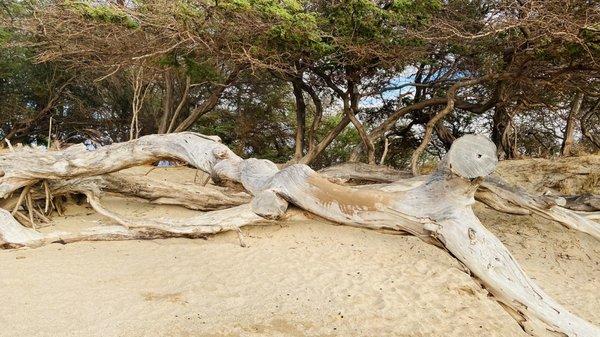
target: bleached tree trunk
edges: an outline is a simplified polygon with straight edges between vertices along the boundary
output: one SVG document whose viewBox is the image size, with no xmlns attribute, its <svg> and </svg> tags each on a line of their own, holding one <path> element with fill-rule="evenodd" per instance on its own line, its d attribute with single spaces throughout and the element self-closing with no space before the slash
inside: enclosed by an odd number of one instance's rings
<svg viewBox="0 0 600 337">
<path fill-rule="evenodd" d="M 123 226 L 97 228 L 81 233 L 53 233 L 44 235 L 20 226 L 6 210 L 0 213 L 0 241 L 6 247 L 33 246 L 55 241 L 101 240 L 179 236 L 197 237 L 229 230 L 238 230 L 241 226 L 264 223 L 275 218 L 298 216 L 293 210 L 288 210 L 289 203 L 336 223 L 372 229 L 387 229 L 409 233 L 446 250 L 463 263 L 480 281 L 517 319 L 526 330 L 538 335 L 559 334 L 570 336 L 600 336 L 600 329 L 566 310 L 540 289 L 524 272 L 503 244 L 481 224 L 471 209 L 479 183 L 493 171 L 497 162 L 495 146 L 484 137 L 468 135 L 456 140 L 435 173 L 427 177 L 426 181 L 404 191 L 388 191 L 355 188 L 334 184 L 305 165 L 292 165 L 280 170 L 271 161 L 254 159 L 243 160 L 214 138 L 191 133 L 168 135 L 154 135 L 92 151 L 78 148 L 53 153 L 33 150 L 10 153 L 0 156 L 0 195 L 5 196 L 22 187 L 33 184 L 40 180 L 60 180 L 86 177 L 112 172 L 123 168 L 153 160 L 170 158 L 184 161 L 210 174 L 215 182 L 230 181 L 241 185 L 255 197 L 251 203 L 233 208 L 205 213 L 185 220 L 151 219 L 132 219 L 120 216 L 103 207 L 94 192 L 86 192 L 89 202 L 99 212 L 116 220 Z"/>
<path fill-rule="evenodd" d="M 535 196 L 530 194 L 522 188 L 511 186 L 500 177 L 492 175 L 484 178 L 475 193 L 475 199 L 498 211 L 509 214 L 522 215 L 537 214 L 547 219 L 555 221 L 568 228 L 586 233 L 600 240 L 600 224 L 594 221 L 599 218 L 600 202 L 600 196 L 591 195 L 573 196 Z M 376 185 L 364 185 L 360 188 L 370 188 L 393 192 L 409 190 L 425 183 L 429 176 L 419 176 L 407 179 L 408 172 L 402 172 L 389 168 L 356 163 L 346 163 L 324 169 L 319 172 L 334 182 L 369 182 L 380 183 Z"/>
</svg>

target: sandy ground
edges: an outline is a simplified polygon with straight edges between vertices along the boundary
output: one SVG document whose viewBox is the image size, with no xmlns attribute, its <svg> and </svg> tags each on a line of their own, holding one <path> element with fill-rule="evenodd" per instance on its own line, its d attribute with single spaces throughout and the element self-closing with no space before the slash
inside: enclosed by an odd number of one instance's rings
<svg viewBox="0 0 600 337">
<path fill-rule="evenodd" d="M 311 221 L 243 229 L 249 247 L 241 248 L 236 234 L 223 234 L 204 240 L 172 239 L 168 240 L 55 244 L 32 250 L 0 251 L 0 336 L 462 336 L 526 336 L 517 323 L 446 253 L 409 236 L 392 235 Z M 476 210 L 482 220 L 508 247 L 525 269 L 548 293 L 575 313 L 600 325 L 600 244 L 589 237 L 535 216 L 506 216 L 477 204 Z M 193 212 L 176 207 L 151 205 L 128 200 L 108 199 L 106 205 L 117 211 L 143 217 L 162 216 L 185 217 Z M 96 215 L 88 206 L 70 206 L 65 217 L 54 217 L 57 227 L 91 226 L 111 221 Z M 149 173 L 153 178 L 191 181 L 198 178 L 192 169 L 156 169 Z M 137 171 L 146 174 L 146 167 Z"/>
</svg>

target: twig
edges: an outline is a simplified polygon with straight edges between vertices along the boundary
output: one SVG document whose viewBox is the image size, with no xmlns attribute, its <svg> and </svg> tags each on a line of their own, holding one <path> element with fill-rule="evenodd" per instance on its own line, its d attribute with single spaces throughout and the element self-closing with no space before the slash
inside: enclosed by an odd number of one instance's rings
<svg viewBox="0 0 600 337">
<path fill-rule="evenodd" d="M 36 225 L 34 221 L 33 212 L 34 208 L 33 207 L 33 203 L 31 195 L 31 193 L 27 193 L 26 201 L 29 214 L 29 218 L 32 225 L 32 227 L 35 231 L 36 227 Z"/>
<path fill-rule="evenodd" d="M 47 214 L 49 209 L 50 204 L 51 196 L 50 188 L 49 188 L 47 180 L 44 180 L 43 182 L 45 193 L 46 201 L 45 199 L 45 204 L 44 213 Z"/>
<path fill-rule="evenodd" d="M 27 227 L 33 228 L 35 226 L 33 222 L 31 222 L 29 218 L 25 215 L 20 212 L 17 212 L 13 215 L 16 217 L 21 219 L 22 220 L 21 222 L 23 225 L 28 224 Z M 23 223 L 24 222 L 26 223 Z"/>
<path fill-rule="evenodd" d="M 20 207 L 24 199 L 25 195 L 27 195 L 29 191 L 30 187 L 30 185 L 24 187 L 20 195 L 14 208 L 12 212 L 12 215 L 15 215 Z"/>
<path fill-rule="evenodd" d="M 11 152 L 14 152 L 14 149 L 9 139 L 7 138 L 4 139 L 8 146 Z"/>
<path fill-rule="evenodd" d="M 236 233 L 237 231 L 240 246 L 245 248 L 248 247 L 245 242 L 244 240 L 244 236 L 240 228 L 236 228 Z"/>
<path fill-rule="evenodd" d="M 48 141 L 47 145 L 47 149 L 50 149 L 51 145 L 52 127 L 53 118 L 54 117 L 50 116 L 49 123 Z"/>
<path fill-rule="evenodd" d="M 389 146 L 389 142 L 388 137 L 385 137 L 384 140 L 384 150 L 382 155 L 380 161 L 379 165 L 383 165 L 387 155 Z"/>
</svg>

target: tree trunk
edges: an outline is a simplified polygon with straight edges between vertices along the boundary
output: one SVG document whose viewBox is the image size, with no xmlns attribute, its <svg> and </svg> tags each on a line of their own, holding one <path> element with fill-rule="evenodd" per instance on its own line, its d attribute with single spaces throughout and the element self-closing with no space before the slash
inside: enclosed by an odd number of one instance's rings
<svg viewBox="0 0 600 337">
<path fill-rule="evenodd" d="M 302 89 L 308 93 L 313 103 L 315 109 L 312 123 L 310 129 L 308 133 L 308 152 L 313 151 L 317 144 L 317 132 L 322 120 L 323 112 L 323 106 L 322 101 L 313 88 L 309 85 L 301 81 Z"/>
<path fill-rule="evenodd" d="M 511 137 L 513 133 L 512 126 L 512 117 L 507 111 L 505 107 L 501 105 L 497 105 L 495 108 L 493 117 L 492 140 L 496 145 L 498 150 L 498 154 L 500 158 L 509 159 L 516 158 L 518 154 Z"/>
<path fill-rule="evenodd" d="M 167 132 L 168 123 L 172 114 L 173 104 L 173 80 L 171 72 L 167 69 L 164 74 L 164 78 L 165 84 L 163 95 L 163 110 L 159 121 L 158 130 L 157 134 L 162 134 Z"/>
<path fill-rule="evenodd" d="M 298 161 L 303 155 L 305 144 L 306 115 L 306 104 L 304 100 L 302 86 L 298 82 L 298 80 L 293 80 L 292 83 L 296 106 L 296 126 L 295 143 L 295 147 L 294 160 Z"/>
<path fill-rule="evenodd" d="M 561 156 L 571 156 L 572 152 L 572 148 L 574 143 L 574 138 L 575 124 L 580 112 L 584 96 L 582 92 L 576 92 L 567 120 L 566 126 L 561 147 Z"/>
<path fill-rule="evenodd" d="M 315 160 L 331 143 L 346 127 L 350 122 L 350 120 L 346 114 L 344 116 L 336 126 L 336 127 L 329 132 L 320 142 L 306 153 L 297 163 L 304 164 L 308 164 Z"/>
<path fill-rule="evenodd" d="M 209 112 L 217 105 L 220 99 L 222 94 L 237 78 L 241 69 L 235 68 L 231 73 L 223 84 L 217 84 L 213 89 L 209 97 L 203 102 L 192 110 L 187 118 L 184 119 L 174 130 L 174 132 L 180 132 L 188 130 L 189 128 L 197 122 L 200 117 Z"/>
<path fill-rule="evenodd" d="M 588 121 L 595 113 L 600 121 L 600 97 L 596 102 L 592 104 L 589 110 L 581 116 L 580 121 L 580 126 L 582 134 L 592 145 L 596 147 L 596 149 L 600 150 L 600 136 L 596 134 L 589 129 Z"/>
<path fill-rule="evenodd" d="M 357 130 L 365 149 L 366 149 L 367 160 L 369 164 L 375 164 L 375 160 L 374 147 L 373 141 L 370 139 L 364 126 L 358 119 L 355 114 L 358 112 L 359 99 L 359 95 L 357 86 L 353 79 L 348 79 L 348 94 L 344 101 L 344 111 L 346 115 L 350 120 Z M 353 74 L 348 74 L 349 78 Z"/>
</svg>

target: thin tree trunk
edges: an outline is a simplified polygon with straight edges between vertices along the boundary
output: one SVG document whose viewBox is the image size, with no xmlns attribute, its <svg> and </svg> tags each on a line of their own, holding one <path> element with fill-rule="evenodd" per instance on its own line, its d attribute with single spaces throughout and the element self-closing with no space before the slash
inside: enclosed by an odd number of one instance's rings
<svg viewBox="0 0 600 337">
<path fill-rule="evenodd" d="M 565 130 L 563 140 L 561 147 L 561 156 L 571 156 L 572 152 L 572 148 L 574 143 L 575 124 L 580 112 L 584 96 L 582 92 L 577 92 L 575 96 L 568 116 Z"/>
<path fill-rule="evenodd" d="M 163 110 L 159 121 L 158 130 L 157 134 L 162 134 L 167 132 L 168 121 L 169 121 L 172 113 L 173 105 L 173 78 L 170 70 L 166 70 L 164 74 L 164 79 L 165 85 L 163 93 Z"/>
<path fill-rule="evenodd" d="M 420 102 L 401 108 L 391 115 L 378 126 L 369 133 L 369 137 L 373 143 L 377 142 L 388 131 L 396 124 L 399 119 L 413 111 L 422 109 L 430 106 L 446 104 L 447 102 L 447 98 L 435 98 Z M 358 157 L 363 149 L 362 144 L 355 148 L 351 154 L 350 159 L 352 161 L 358 160 Z"/>
<path fill-rule="evenodd" d="M 302 86 L 297 82 L 302 80 L 298 79 L 292 80 L 293 92 L 295 98 L 296 108 L 296 124 L 295 143 L 295 147 L 294 160 L 297 161 L 302 158 L 305 146 L 306 113 L 306 104 L 303 95 L 303 91 Z"/>
<path fill-rule="evenodd" d="M 188 101 L 188 96 L 191 85 L 191 80 L 190 76 L 186 76 L 186 81 L 185 86 L 178 105 L 174 112 L 166 132 L 171 133 L 179 117 L 181 112 Z"/>
<path fill-rule="evenodd" d="M 359 99 L 359 95 L 357 85 L 353 79 L 349 78 L 348 80 L 348 93 L 344 100 L 344 111 L 350 120 L 357 130 L 364 146 L 366 150 L 367 160 L 369 164 L 375 164 L 375 157 L 374 150 L 375 152 L 373 141 L 369 137 L 363 125 L 356 116 L 356 114 L 358 111 Z M 354 74 L 348 74 L 350 78 Z"/>
<path fill-rule="evenodd" d="M 220 99 L 222 94 L 237 78 L 241 69 L 237 68 L 230 73 L 227 79 L 223 84 L 219 84 L 215 86 L 210 95 L 204 102 L 192 110 L 187 118 L 184 119 L 174 130 L 174 132 L 180 132 L 188 130 L 192 126 L 197 122 L 200 117 L 209 112 L 217 105 Z"/>
<path fill-rule="evenodd" d="M 514 144 L 511 140 L 512 128 L 513 121 L 511 116 L 503 105 L 496 105 L 493 117 L 492 139 L 497 147 L 498 154 L 501 158 L 508 159 L 516 158 L 518 155 Z"/>
<path fill-rule="evenodd" d="M 419 175 L 418 162 L 422 153 L 425 151 L 431 139 L 434 127 L 447 115 L 452 112 L 454 108 L 457 91 L 463 87 L 475 85 L 488 80 L 492 76 L 485 76 L 480 78 L 460 81 L 452 85 L 448 90 L 446 107 L 435 115 L 434 117 L 430 119 L 425 128 L 425 133 L 422 141 L 418 148 L 413 153 L 411 159 L 411 169 L 414 175 Z"/>
<path fill-rule="evenodd" d="M 597 114 L 600 120 L 600 99 L 598 99 L 595 104 L 593 104 L 591 108 L 581 117 L 580 124 L 581 131 L 584 137 L 590 141 L 590 143 L 596 147 L 596 149 L 600 149 L 600 136 L 593 133 L 589 130 L 588 125 L 588 121 L 592 116 L 593 114 Z"/>
<path fill-rule="evenodd" d="M 322 120 L 323 112 L 323 108 L 322 101 L 315 91 L 311 86 L 307 84 L 302 81 L 301 83 L 303 90 L 309 94 L 313 103 L 315 109 L 312 123 L 308 133 L 308 152 L 312 151 L 317 144 L 317 132 Z"/>
<path fill-rule="evenodd" d="M 333 129 L 315 146 L 304 155 L 297 163 L 304 164 L 308 164 L 315 160 L 333 141 L 346 127 L 350 122 L 350 120 L 346 114 L 343 117 L 334 129 Z"/>
</svg>

